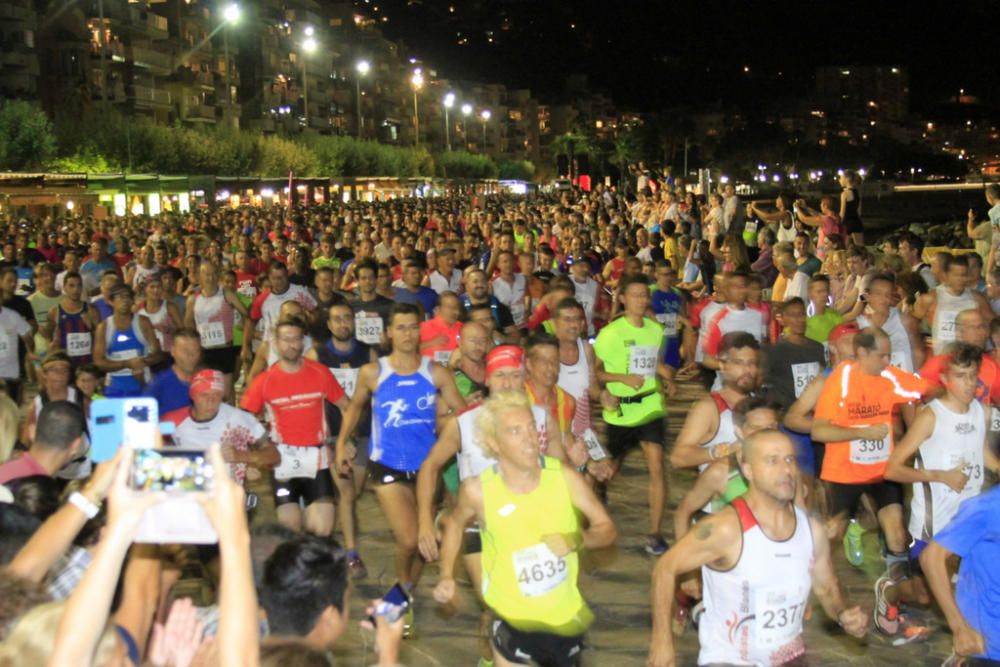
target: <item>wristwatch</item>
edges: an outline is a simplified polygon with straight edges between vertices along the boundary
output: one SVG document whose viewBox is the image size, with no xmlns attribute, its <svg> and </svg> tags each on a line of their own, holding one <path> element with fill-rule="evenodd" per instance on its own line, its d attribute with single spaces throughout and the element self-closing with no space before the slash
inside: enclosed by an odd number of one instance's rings
<svg viewBox="0 0 1000 667">
<path fill-rule="evenodd" d="M 88 520 L 94 518 L 100 512 L 100 507 L 89 500 L 82 493 L 74 492 L 68 497 L 67 502 L 73 505 L 83 513 Z"/>
</svg>

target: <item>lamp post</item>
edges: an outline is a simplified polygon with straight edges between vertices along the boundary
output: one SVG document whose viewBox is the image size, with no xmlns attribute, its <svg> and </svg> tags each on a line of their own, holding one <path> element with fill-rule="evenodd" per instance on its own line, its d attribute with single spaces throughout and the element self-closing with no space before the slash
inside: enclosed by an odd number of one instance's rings
<svg viewBox="0 0 1000 667">
<path fill-rule="evenodd" d="M 450 92 L 445 95 L 443 100 L 445 120 L 446 140 L 446 149 L 449 153 L 451 151 L 450 136 L 450 122 L 449 113 L 455 101 L 455 94 Z"/>
<path fill-rule="evenodd" d="M 229 27 L 235 24 L 240 20 L 241 12 L 239 5 L 235 3 L 231 3 L 224 8 L 223 15 L 224 20 L 223 27 L 223 34 L 225 66 L 225 95 L 227 111 L 231 105 L 232 98 L 231 93 L 231 66 L 229 53 L 228 38 Z"/>
<path fill-rule="evenodd" d="M 480 116 L 482 122 L 483 134 L 483 152 L 486 153 L 487 135 L 487 124 L 491 117 L 491 113 L 489 109 L 485 109 L 481 111 Z"/>
<path fill-rule="evenodd" d="M 471 104 L 466 103 L 461 106 L 462 117 L 463 115 L 462 124 L 462 130 L 463 140 L 466 150 L 468 149 L 467 126 L 467 118 L 471 115 L 473 108 Z"/>
<path fill-rule="evenodd" d="M 419 146 L 419 125 L 418 102 L 418 92 L 425 82 L 420 68 L 414 70 L 411 80 L 413 88 L 414 118 L 414 127 L 415 131 L 414 140 L 414 146 Z"/>
<path fill-rule="evenodd" d="M 370 68 L 369 62 L 365 60 L 361 60 L 356 65 L 356 92 L 357 118 L 358 126 L 357 131 L 358 139 L 362 139 L 363 127 L 363 122 L 361 100 L 361 78 L 369 72 Z"/>
<path fill-rule="evenodd" d="M 303 58 L 302 56 L 303 76 L 304 117 L 305 123 L 305 127 L 309 129 L 309 110 L 307 65 L 308 55 L 316 51 L 317 45 L 316 41 L 313 36 L 314 31 L 311 26 L 307 26 L 305 30 L 306 39 L 302 42 Z"/>
</svg>

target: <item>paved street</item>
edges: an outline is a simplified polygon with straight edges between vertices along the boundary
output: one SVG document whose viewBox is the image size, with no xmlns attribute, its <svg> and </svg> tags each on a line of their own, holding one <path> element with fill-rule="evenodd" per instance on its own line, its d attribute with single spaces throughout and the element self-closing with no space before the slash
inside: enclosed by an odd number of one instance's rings
<svg viewBox="0 0 1000 667">
<path fill-rule="evenodd" d="M 647 517 L 646 482 L 641 455 L 636 451 L 609 490 L 609 509 L 620 531 L 617 549 L 587 556 L 580 584 L 597 617 L 582 663 L 587 666 L 620 667 L 643 665 L 649 633 L 649 576 L 653 562 L 642 549 Z M 430 595 L 437 578 L 437 565 L 430 565 L 417 590 L 417 638 L 406 642 L 402 660 L 410 667 L 476 665 L 478 608 L 467 579 L 462 586 L 456 615 L 448 617 L 439 612 Z M 807 626 L 810 665 L 940 665 L 950 652 L 950 634 L 937 632 L 930 642 L 895 648 L 876 635 L 859 642 L 846 636 L 828 619 L 816 603 Z M 366 492 L 360 502 L 361 550 L 370 571 L 368 579 L 354 588 L 351 617 L 359 620 L 365 600 L 387 589 L 393 582 L 390 536 L 371 492 Z M 866 534 L 866 572 L 857 571 L 845 562 L 841 548 L 836 555 L 837 569 L 849 598 L 870 610 L 873 600 L 871 586 L 883 564 L 877 559 L 878 539 L 873 531 Z M 679 397 L 670 408 L 668 443 L 672 443 L 691 401 L 700 396 L 700 386 L 682 385 Z M 354 627 L 344 638 L 340 665 L 362 665 L 356 658 L 362 642 Z M 678 665 L 696 665 L 697 636 L 691 631 L 678 641 Z M 674 507 L 693 480 L 692 473 L 670 473 L 670 506 Z"/>
</svg>

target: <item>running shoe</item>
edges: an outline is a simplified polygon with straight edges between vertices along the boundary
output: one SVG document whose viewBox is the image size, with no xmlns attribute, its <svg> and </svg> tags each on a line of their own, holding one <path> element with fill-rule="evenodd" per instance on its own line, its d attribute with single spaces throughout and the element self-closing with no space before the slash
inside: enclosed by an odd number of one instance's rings
<svg viewBox="0 0 1000 667">
<path fill-rule="evenodd" d="M 883 575 L 876 582 L 874 586 L 875 598 L 875 603 L 873 611 L 873 624 L 875 629 L 883 635 L 894 636 L 900 631 L 900 614 L 898 604 L 898 593 L 894 588 L 895 583 L 888 575 Z"/>
<path fill-rule="evenodd" d="M 677 590 L 675 597 L 672 625 L 672 631 L 675 636 L 682 636 L 687 626 L 690 615 L 690 611 L 694 601 L 682 591 Z"/>
<path fill-rule="evenodd" d="M 942 664 L 941 667 L 964 667 L 967 661 L 964 656 L 960 656 L 953 652 Z"/>
<path fill-rule="evenodd" d="M 862 567 L 864 559 L 862 544 L 862 538 L 864 530 L 860 523 L 855 519 L 851 519 L 844 536 L 843 541 L 846 559 L 853 567 Z"/>
<path fill-rule="evenodd" d="M 477 667 L 494 667 L 494 662 L 495 661 L 480 657 L 477 664 Z"/>
<path fill-rule="evenodd" d="M 364 579 L 368 574 L 367 569 L 357 551 L 351 549 L 348 553 L 348 566 L 349 574 L 351 579 Z"/>
<path fill-rule="evenodd" d="M 647 540 L 645 546 L 645 550 L 649 555 L 659 556 L 665 553 L 669 547 L 667 543 L 661 535 L 650 535 Z"/>
</svg>

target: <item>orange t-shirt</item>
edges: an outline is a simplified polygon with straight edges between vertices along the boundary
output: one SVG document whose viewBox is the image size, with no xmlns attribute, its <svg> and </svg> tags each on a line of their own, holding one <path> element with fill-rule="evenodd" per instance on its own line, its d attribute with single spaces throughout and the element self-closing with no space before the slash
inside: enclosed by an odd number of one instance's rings
<svg viewBox="0 0 1000 667">
<path fill-rule="evenodd" d="M 995 400 L 1000 399 L 1000 365 L 988 354 L 983 354 L 979 372 L 976 390 L 976 398 L 988 410 Z M 920 370 L 920 376 L 934 385 L 943 386 L 942 375 L 945 371 L 951 355 L 943 354 L 929 358 Z"/>
<path fill-rule="evenodd" d="M 894 445 L 892 430 L 892 412 L 896 405 L 916 401 L 929 391 L 930 385 L 926 380 L 893 367 L 888 367 L 878 376 L 866 375 L 854 361 L 840 364 L 831 372 L 823 388 L 815 410 L 815 418 L 826 420 L 837 426 L 855 428 L 884 424 L 889 427 L 889 433 L 884 440 L 876 441 L 861 439 L 826 443 L 821 479 L 842 484 L 865 484 L 881 481 Z"/>
</svg>

